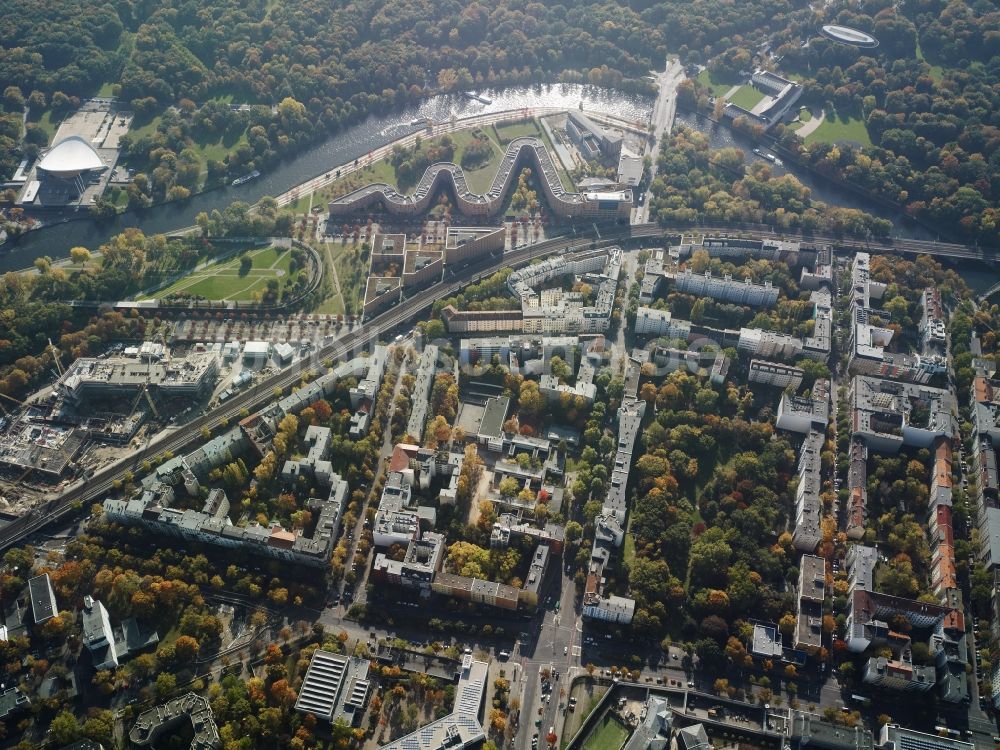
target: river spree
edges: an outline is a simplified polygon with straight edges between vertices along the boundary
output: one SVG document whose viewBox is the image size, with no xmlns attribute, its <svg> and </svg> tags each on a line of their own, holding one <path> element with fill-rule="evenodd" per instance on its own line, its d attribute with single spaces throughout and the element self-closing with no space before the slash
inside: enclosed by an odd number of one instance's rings
<svg viewBox="0 0 1000 750">
<path fill-rule="evenodd" d="M 131 211 L 107 221 L 96 223 L 88 219 L 56 224 L 28 234 L 4 246 L 0 261 L 0 272 L 28 268 L 38 256 L 65 257 L 71 247 L 81 245 L 95 250 L 112 236 L 129 227 L 138 227 L 148 234 L 163 233 L 193 225 L 198 212 L 224 208 L 236 200 L 252 203 L 264 196 L 277 195 L 312 178 L 364 156 L 370 151 L 421 129 L 410 122 L 426 117 L 438 122 L 492 112 L 547 107 L 574 109 L 579 107 L 639 123 L 648 121 L 653 103 L 652 98 L 628 94 L 611 89 L 573 84 L 552 84 L 479 91 L 490 104 L 461 95 L 440 95 L 386 116 L 373 116 L 282 162 L 259 178 L 238 187 L 226 187 L 195 196 L 186 202 L 166 204 L 141 211 Z M 926 232 L 899 217 L 873 208 L 856 195 L 805 173 L 793 170 L 801 181 L 812 189 L 814 198 L 822 201 L 872 211 L 893 221 L 895 234 L 927 238 Z M 749 145 L 735 141 L 732 131 L 695 115 L 679 113 L 677 120 L 709 134 L 714 147 L 740 145 L 751 159 Z"/>
</svg>

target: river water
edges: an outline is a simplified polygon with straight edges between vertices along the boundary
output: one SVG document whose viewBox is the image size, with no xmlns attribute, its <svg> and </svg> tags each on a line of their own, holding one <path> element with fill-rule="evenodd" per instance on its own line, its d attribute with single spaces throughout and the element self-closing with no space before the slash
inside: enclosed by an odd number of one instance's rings
<svg viewBox="0 0 1000 750">
<path fill-rule="evenodd" d="M 386 116 L 373 116 L 282 162 L 258 179 L 237 187 L 227 187 L 196 196 L 187 202 L 167 204 L 140 211 L 132 211 L 101 223 L 85 220 L 56 224 L 28 234 L 6 246 L 0 260 L 0 272 L 28 268 L 38 256 L 65 257 L 71 247 L 81 245 L 95 250 L 112 236 L 129 227 L 139 227 L 148 234 L 162 233 L 193 225 L 198 212 L 224 208 L 236 200 L 252 203 L 267 195 L 277 195 L 307 180 L 360 157 L 374 149 L 422 128 L 409 124 L 416 118 L 429 117 L 436 121 L 492 112 L 540 107 L 577 108 L 583 103 L 584 108 L 639 122 L 648 121 L 653 105 L 653 99 L 611 89 L 573 84 L 553 84 L 482 91 L 492 102 L 488 104 L 459 95 L 440 95 Z M 807 173 L 796 173 L 800 180 L 811 188 L 816 199 L 875 212 L 893 221 L 895 233 L 905 236 L 926 237 L 919 228 L 895 216 L 868 206 L 854 194 L 814 178 Z M 729 130 L 694 115 L 679 113 L 678 120 L 710 134 L 713 147 L 739 145 L 753 159 L 748 143 L 737 143 Z"/>
<path fill-rule="evenodd" d="M 810 189 L 812 198 L 824 203 L 862 210 L 889 220 L 893 226 L 892 234 L 904 238 L 934 240 L 935 236 L 923 227 L 898 212 L 893 212 L 878 206 L 856 194 L 794 165 L 772 166 L 774 174 L 791 173 L 804 185 Z M 753 143 L 746 137 L 695 113 L 678 111 L 675 122 L 708 134 L 711 148 L 737 147 L 742 149 L 749 160 L 767 161 L 752 153 Z"/>
</svg>

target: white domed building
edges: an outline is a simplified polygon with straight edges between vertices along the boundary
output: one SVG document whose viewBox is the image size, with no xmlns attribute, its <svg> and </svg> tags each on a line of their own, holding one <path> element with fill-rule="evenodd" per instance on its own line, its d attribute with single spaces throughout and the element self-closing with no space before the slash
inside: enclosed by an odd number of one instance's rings
<svg viewBox="0 0 1000 750">
<path fill-rule="evenodd" d="M 64 139 L 48 150 L 37 164 L 39 175 L 51 176 L 69 181 L 74 181 L 80 195 L 85 190 L 84 175 L 93 171 L 102 171 L 107 168 L 101 157 L 91 144 L 77 134 Z"/>
</svg>

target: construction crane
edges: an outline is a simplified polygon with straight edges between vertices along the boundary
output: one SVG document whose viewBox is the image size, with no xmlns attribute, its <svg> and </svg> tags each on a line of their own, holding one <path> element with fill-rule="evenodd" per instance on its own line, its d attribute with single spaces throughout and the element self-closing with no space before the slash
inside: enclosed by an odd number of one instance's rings
<svg viewBox="0 0 1000 750">
<path fill-rule="evenodd" d="M 51 338 L 48 338 L 48 348 L 52 351 L 55 365 L 60 378 L 61 379 L 65 374 L 60 361 L 60 350 L 52 343 Z"/>
<path fill-rule="evenodd" d="M 153 412 L 157 419 L 161 419 L 161 416 L 154 404 L 154 402 L 148 390 L 148 381 L 144 385 L 140 394 L 140 397 L 144 395 L 147 402 L 152 412 Z"/>
</svg>

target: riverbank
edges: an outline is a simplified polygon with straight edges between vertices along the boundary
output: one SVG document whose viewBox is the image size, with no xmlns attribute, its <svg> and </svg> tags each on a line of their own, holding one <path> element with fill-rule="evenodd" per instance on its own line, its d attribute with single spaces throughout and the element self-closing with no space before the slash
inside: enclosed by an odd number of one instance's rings
<svg viewBox="0 0 1000 750">
<path fill-rule="evenodd" d="M 436 138 L 446 134 L 453 134 L 479 127 L 487 127 L 506 122 L 526 118 L 542 119 L 570 111 L 564 107 L 535 107 L 509 109 L 461 118 L 455 118 L 443 123 L 435 123 L 423 129 L 406 134 L 371 151 L 362 158 L 357 158 L 332 167 L 326 171 L 288 189 L 274 198 L 280 207 L 285 207 L 314 195 L 347 176 L 362 171 L 371 165 L 389 158 L 394 148 L 410 148 L 420 139 Z M 583 109 L 592 119 L 602 124 L 644 135 L 646 131 L 637 121 L 608 113 Z M 198 230 L 196 225 L 191 224 L 170 229 L 164 233 L 170 236 L 182 236 Z M 560 161 L 565 178 L 569 179 L 569 167 Z M 56 264 L 69 264 L 68 259 L 57 259 Z M 553 159 L 559 158 L 558 152 L 553 151 Z M 196 200 L 194 196 L 185 202 Z"/>
<path fill-rule="evenodd" d="M 324 174 L 316 176 L 276 197 L 279 206 L 286 206 L 314 194 L 356 172 L 362 171 L 371 165 L 389 158 L 395 148 L 411 148 L 420 139 L 436 138 L 446 134 L 454 134 L 477 127 L 485 127 L 519 119 L 534 118 L 541 119 L 569 111 L 565 108 L 553 107 L 515 109 L 468 117 L 430 125 L 424 130 L 404 136 L 370 152 L 363 160 L 343 164 Z M 640 133 L 646 133 L 645 129 L 638 128 L 635 123 L 606 113 L 587 111 L 588 116 L 599 123 Z M 560 161 L 565 172 L 569 173 L 568 167 Z M 555 159 L 559 156 L 554 152 L 550 155 Z"/>
<path fill-rule="evenodd" d="M 427 128 L 411 123 L 426 117 L 440 124 L 435 126 L 435 135 L 492 119 L 502 120 L 583 108 L 590 117 L 641 132 L 649 121 L 653 101 L 609 89 L 571 84 L 549 85 L 491 91 L 492 104 L 487 105 L 456 95 L 434 97 L 386 116 L 372 117 L 283 163 L 260 178 L 238 187 L 226 186 L 180 203 L 169 203 L 154 208 L 131 211 L 103 222 L 74 222 L 52 226 L 8 243 L 8 251 L 0 256 L 0 272 L 30 268 L 37 257 L 64 258 L 72 247 L 81 245 L 95 251 L 117 233 L 135 226 L 148 234 L 178 234 L 193 231 L 198 212 L 223 211 L 236 200 L 256 204 L 263 196 L 275 196 L 285 205 L 334 181 L 338 164 L 342 171 L 391 150 L 393 142 L 410 143 Z M 902 238 L 932 239 L 936 238 L 900 213 L 878 209 L 851 191 L 843 189 L 802 169 L 787 170 L 811 190 L 814 198 L 823 202 L 872 212 L 893 222 L 893 235 Z M 740 145 L 730 129 L 687 113 L 678 113 L 677 120 L 709 135 L 712 149 Z"/>
<path fill-rule="evenodd" d="M 7 243 L 0 258 L 0 273 L 30 267 L 37 256 L 66 257 L 71 247 L 84 246 L 94 250 L 125 229 L 136 226 L 148 234 L 176 232 L 194 225 L 196 215 L 201 212 L 222 211 L 235 200 L 254 204 L 263 196 L 280 196 L 334 169 L 338 165 L 350 164 L 393 141 L 425 129 L 410 123 L 425 118 L 444 123 L 498 113 L 519 113 L 523 110 L 545 108 L 560 110 L 583 108 L 590 114 L 610 115 L 632 125 L 647 120 L 652 107 L 652 98 L 606 88 L 586 85 L 553 83 L 491 90 L 486 92 L 492 101 L 489 105 L 455 94 L 435 96 L 386 115 L 374 115 L 277 164 L 258 179 L 236 188 L 228 185 L 178 203 L 169 203 L 150 208 L 130 210 L 101 222 L 81 221 L 56 224 Z"/>
</svg>

